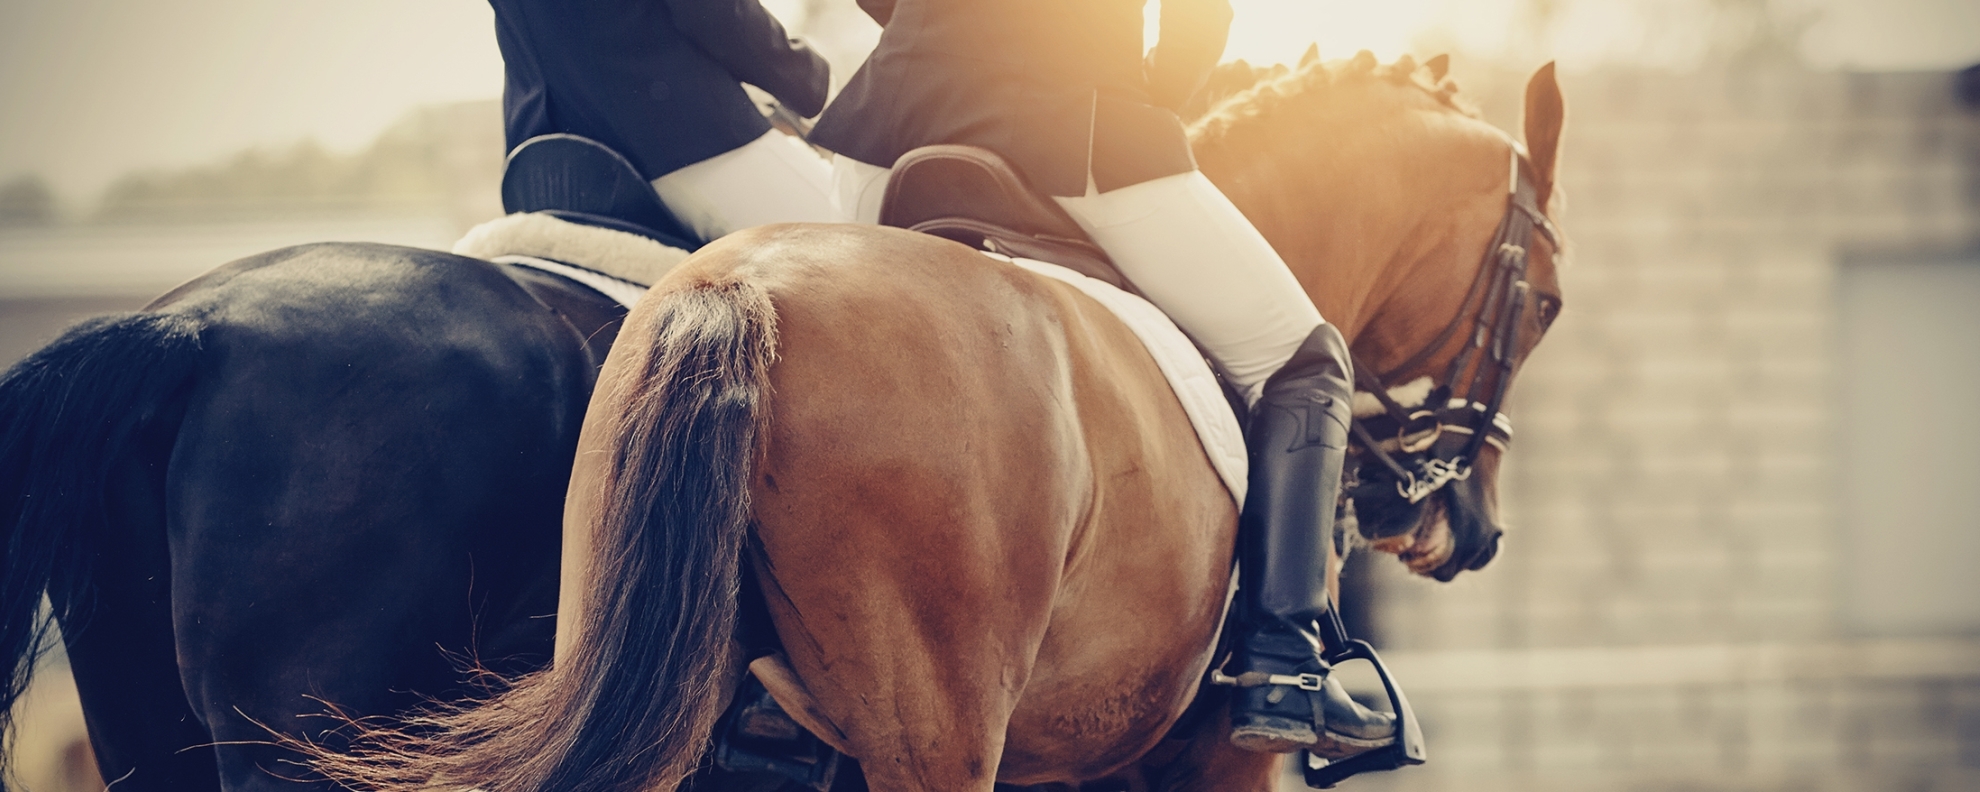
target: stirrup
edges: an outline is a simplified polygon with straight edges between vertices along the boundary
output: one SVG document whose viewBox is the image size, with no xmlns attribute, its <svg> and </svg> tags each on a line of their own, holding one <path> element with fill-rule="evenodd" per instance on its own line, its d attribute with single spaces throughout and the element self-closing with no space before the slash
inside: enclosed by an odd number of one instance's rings
<svg viewBox="0 0 1980 792">
<path fill-rule="evenodd" d="M 777 778 L 820 792 L 831 789 L 843 756 L 788 716 L 754 676 L 746 673 L 731 707 L 717 727 L 713 755 L 716 768 L 734 773 Z"/>
<path fill-rule="evenodd" d="M 1383 685 L 1392 709 L 1396 727 L 1396 739 L 1388 745 L 1344 758 L 1330 760 L 1301 751 L 1303 776 L 1307 787 L 1327 790 L 1347 778 L 1365 772 L 1386 771 L 1409 765 L 1424 764 L 1427 756 L 1421 729 L 1405 696 L 1371 645 L 1362 640 L 1349 638 L 1334 606 L 1330 603 L 1318 620 L 1322 648 L 1321 661 L 1330 668 L 1351 660 L 1366 660 L 1373 666 Z"/>
</svg>

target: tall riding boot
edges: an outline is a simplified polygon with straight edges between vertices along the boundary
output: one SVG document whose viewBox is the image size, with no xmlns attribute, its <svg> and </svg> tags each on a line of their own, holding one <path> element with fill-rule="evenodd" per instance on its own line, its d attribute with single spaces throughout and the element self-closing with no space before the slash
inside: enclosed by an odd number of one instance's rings
<svg viewBox="0 0 1980 792">
<path fill-rule="evenodd" d="M 1320 756 L 1344 757 L 1394 742 L 1394 718 L 1353 702 L 1319 659 L 1320 646 L 1316 623 L 1328 610 L 1325 566 L 1330 563 L 1333 529 L 1352 412 L 1353 381 L 1346 343 L 1334 325 L 1322 324 L 1309 335 L 1285 366 L 1268 379 L 1246 429 L 1251 461 L 1249 488 L 1240 523 L 1240 588 L 1248 634 L 1237 644 L 1234 658 L 1239 687 L 1233 699 L 1233 744 L 1248 750 L 1278 753 L 1307 749 Z"/>
</svg>

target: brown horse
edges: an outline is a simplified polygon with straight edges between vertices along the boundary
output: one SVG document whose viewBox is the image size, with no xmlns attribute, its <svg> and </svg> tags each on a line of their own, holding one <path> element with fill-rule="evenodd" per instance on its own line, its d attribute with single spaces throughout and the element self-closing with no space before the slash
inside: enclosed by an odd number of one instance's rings
<svg viewBox="0 0 1980 792">
<path fill-rule="evenodd" d="M 1161 374 L 1130 330 L 1080 291 L 935 238 L 880 227 L 776 225 L 731 235 L 703 249 L 666 277 L 633 311 L 602 373 L 584 425 L 565 518 L 564 574 L 555 663 L 483 706 L 419 718 L 410 730 L 373 733 L 370 753 L 320 759 L 329 775 L 368 788 L 477 787 L 499 791 L 672 789 L 696 767 L 747 659 L 733 641 L 742 586 L 760 587 L 784 651 L 749 665 L 792 716 L 859 763 L 872 790 L 971 790 L 1116 779 L 1135 789 L 1271 790 L 1280 758 L 1232 749 L 1214 720 L 1185 741 L 1163 739 L 1200 692 L 1230 592 L 1237 512 Z M 1427 350 L 1459 313 L 1506 205 L 1510 139 L 1453 104 L 1440 67 L 1378 66 L 1366 52 L 1346 64 L 1311 63 L 1238 94 L 1191 128 L 1200 165 L 1275 244 L 1322 312 L 1352 339 L 1358 356 L 1394 382 L 1442 371 L 1465 339 Z M 1525 134 L 1542 207 L 1551 188 L 1563 109 L 1550 66 L 1528 84 Z M 1475 555 L 1436 506 L 1390 546 L 1421 573 Z M 1520 317 L 1518 358 L 1536 344 L 1561 302 L 1550 245 L 1537 237 L 1527 281 L 1540 308 Z M 1486 449 L 1467 485 L 1484 488 L 1488 524 L 1498 450 Z"/>
</svg>

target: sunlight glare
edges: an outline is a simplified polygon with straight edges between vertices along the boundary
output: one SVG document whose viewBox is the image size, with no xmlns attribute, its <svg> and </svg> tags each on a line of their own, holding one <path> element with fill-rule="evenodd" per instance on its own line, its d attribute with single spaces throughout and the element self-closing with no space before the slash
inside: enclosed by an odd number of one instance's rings
<svg viewBox="0 0 1980 792">
<path fill-rule="evenodd" d="M 1390 0 L 1375 2 L 1340 0 L 1231 0 L 1234 16 L 1224 60 L 1242 58 L 1256 65 L 1295 62 L 1309 45 L 1317 43 L 1323 59 L 1347 58 L 1365 48 L 1386 62 L 1410 50 L 1411 41 L 1433 25 L 1446 0 Z M 1154 44 L 1158 34 L 1155 26 L 1158 3 L 1152 2 L 1145 8 L 1149 16 L 1148 41 Z"/>
</svg>

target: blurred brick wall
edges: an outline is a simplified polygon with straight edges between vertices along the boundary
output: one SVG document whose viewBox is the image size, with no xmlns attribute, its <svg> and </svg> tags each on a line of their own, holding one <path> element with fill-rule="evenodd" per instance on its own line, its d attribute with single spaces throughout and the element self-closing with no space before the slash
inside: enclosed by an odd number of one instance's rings
<svg viewBox="0 0 1980 792">
<path fill-rule="evenodd" d="M 1507 547 L 1492 567 L 1444 586 L 1407 577 L 1395 563 L 1377 563 L 1376 624 L 1427 725 L 1433 764 L 1351 784 L 1364 789 L 1966 790 L 1980 788 L 1980 642 L 1956 636 L 1905 642 L 1852 636 L 1840 626 L 1835 448 L 1834 282 L 1841 260 L 1855 252 L 1964 250 L 1980 238 L 1980 114 L 1958 104 L 1951 74 L 1597 73 L 1562 77 L 1570 115 L 1562 154 L 1573 262 L 1563 275 L 1567 309 L 1527 368 L 1514 393 L 1518 438 L 1506 474 Z M 1465 90 L 1500 127 L 1516 131 L 1523 75 L 1470 75 Z"/>
</svg>

